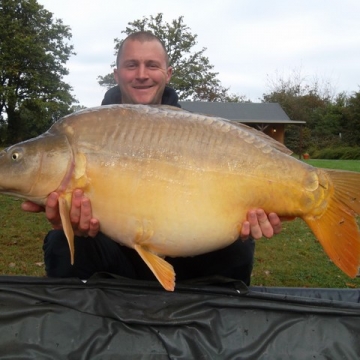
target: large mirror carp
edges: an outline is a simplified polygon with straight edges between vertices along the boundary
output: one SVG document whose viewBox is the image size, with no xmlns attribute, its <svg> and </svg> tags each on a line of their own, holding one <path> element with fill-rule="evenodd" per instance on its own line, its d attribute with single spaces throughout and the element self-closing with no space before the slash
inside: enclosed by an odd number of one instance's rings
<svg viewBox="0 0 360 360">
<path fill-rule="evenodd" d="M 68 240 L 73 261 L 73 233 L 69 218 L 69 210 L 73 189 L 80 188 L 91 201 L 94 217 L 99 220 L 102 232 L 121 244 L 135 249 L 166 290 L 174 290 L 175 276 L 172 266 L 164 260 L 164 256 L 179 257 L 193 256 L 228 246 L 237 239 L 248 210 L 262 207 L 267 213 L 274 212 L 283 217 L 300 217 L 307 223 L 333 262 L 348 275 L 354 277 L 358 271 L 360 256 L 360 237 L 355 215 L 360 213 L 360 173 L 319 169 L 290 157 L 285 147 L 261 133 L 244 125 L 236 125 L 226 120 L 192 113 L 168 107 L 156 107 L 141 105 L 110 105 L 84 110 L 62 118 L 43 134 L 5 149 L 0 153 L 0 193 L 20 197 L 44 205 L 49 193 L 56 191 L 61 194 L 59 204 L 63 227 Z"/>
</svg>

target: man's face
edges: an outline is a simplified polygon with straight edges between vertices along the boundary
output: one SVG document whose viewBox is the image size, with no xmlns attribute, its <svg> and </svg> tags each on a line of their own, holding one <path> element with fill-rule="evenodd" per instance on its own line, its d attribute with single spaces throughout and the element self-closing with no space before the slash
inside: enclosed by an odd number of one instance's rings
<svg viewBox="0 0 360 360">
<path fill-rule="evenodd" d="M 170 80 L 172 72 L 172 68 L 167 66 L 166 55 L 161 45 L 158 41 L 148 41 L 142 42 L 135 40 L 129 40 L 124 43 L 120 58 L 118 60 L 118 68 L 114 70 L 114 76 L 116 81 L 120 88 L 122 96 L 122 103 L 137 104 L 161 104 L 161 101 L 165 86 Z"/>
</svg>

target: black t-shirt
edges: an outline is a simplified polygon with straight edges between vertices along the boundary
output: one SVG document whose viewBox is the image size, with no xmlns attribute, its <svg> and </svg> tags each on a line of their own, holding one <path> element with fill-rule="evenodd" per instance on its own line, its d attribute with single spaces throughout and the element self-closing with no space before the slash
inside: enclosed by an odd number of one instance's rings
<svg viewBox="0 0 360 360">
<path fill-rule="evenodd" d="M 106 92 L 101 104 L 102 105 L 121 104 L 121 94 L 120 90 L 118 86 L 116 86 L 111 88 Z M 166 86 L 163 93 L 161 105 L 166 105 L 175 106 L 180 108 L 181 107 L 179 103 L 178 102 L 178 96 L 174 89 L 171 88 Z"/>
</svg>

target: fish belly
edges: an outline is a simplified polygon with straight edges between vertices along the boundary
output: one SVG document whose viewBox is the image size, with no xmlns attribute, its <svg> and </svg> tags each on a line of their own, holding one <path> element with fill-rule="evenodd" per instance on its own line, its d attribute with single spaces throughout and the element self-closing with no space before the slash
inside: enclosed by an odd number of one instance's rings
<svg viewBox="0 0 360 360">
<path fill-rule="evenodd" d="M 168 164 L 161 163 L 147 168 L 138 164 L 131 169 L 122 167 L 105 169 L 88 168 L 88 176 L 91 182 L 86 194 L 91 200 L 94 217 L 99 219 L 102 231 L 117 242 L 132 248 L 137 244 L 147 247 L 157 254 L 171 256 L 191 256 L 215 250 L 227 246 L 238 238 L 241 225 L 246 215 L 246 207 L 240 203 L 240 192 L 235 190 L 238 185 L 238 176 L 231 175 L 226 178 L 221 174 L 190 171 L 180 169 Z"/>
</svg>

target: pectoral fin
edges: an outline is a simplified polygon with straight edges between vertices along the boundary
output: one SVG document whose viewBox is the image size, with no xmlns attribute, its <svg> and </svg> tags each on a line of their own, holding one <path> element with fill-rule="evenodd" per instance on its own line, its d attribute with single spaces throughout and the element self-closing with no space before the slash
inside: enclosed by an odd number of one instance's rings
<svg viewBox="0 0 360 360">
<path fill-rule="evenodd" d="M 60 217 L 62 222 L 63 230 L 67 239 L 69 246 L 70 251 L 71 263 L 72 265 L 74 262 L 74 234 L 70 218 L 70 211 L 68 203 L 66 199 L 66 198 L 61 196 L 58 200 L 59 202 L 59 209 Z"/>
<path fill-rule="evenodd" d="M 151 270 L 162 286 L 168 291 L 174 291 L 175 285 L 175 273 L 173 267 L 166 261 L 157 255 L 151 252 L 142 246 L 140 245 L 135 245 L 135 249 L 140 256 L 143 260 L 148 266 Z"/>
</svg>

